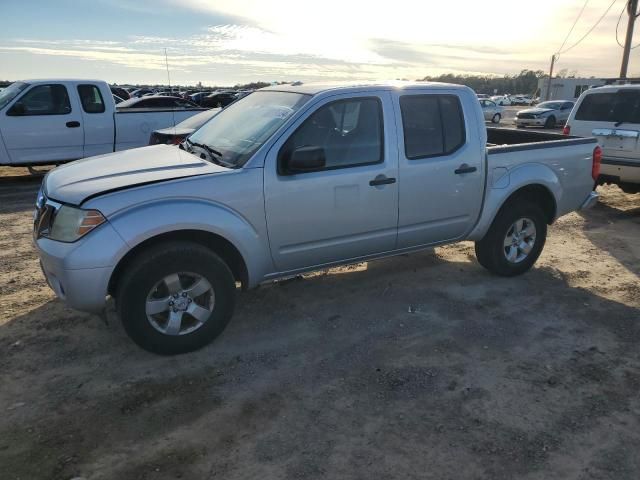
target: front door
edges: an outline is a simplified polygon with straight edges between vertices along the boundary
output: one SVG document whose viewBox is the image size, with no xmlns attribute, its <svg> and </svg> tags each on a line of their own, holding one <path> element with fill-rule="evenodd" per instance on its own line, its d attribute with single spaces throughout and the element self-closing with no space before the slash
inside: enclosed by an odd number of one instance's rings
<svg viewBox="0 0 640 480">
<path fill-rule="evenodd" d="M 271 149 L 265 163 L 264 185 L 267 225 L 272 256 L 277 269 L 282 272 L 308 268 L 392 250 L 396 244 L 398 209 L 398 164 L 391 97 L 386 91 L 375 94 L 344 98 L 337 96 L 323 101 L 295 123 Z M 304 172 L 288 170 L 288 164 L 294 151 L 302 147 L 320 147 L 327 161 L 324 166 Z"/>
<path fill-rule="evenodd" d="M 39 84 L 31 87 L 9 107 L 0 120 L 0 129 L 12 163 L 28 164 L 33 163 L 49 163 L 77 159 L 83 157 L 83 139 L 82 117 L 74 97 L 70 97 L 67 87 L 63 84 Z"/>
<path fill-rule="evenodd" d="M 484 145 L 480 140 L 477 122 L 476 107 L 477 101 L 470 91 L 466 97 L 458 91 L 446 92 L 439 93 L 397 94 L 395 105 L 399 119 L 400 159 L 398 248 L 413 247 L 454 240 L 462 237 L 472 228 L 478 217 L 482 205 L 484 170 Z M 469 110 L 464 115 L 462 99 Z"/>
</svg>

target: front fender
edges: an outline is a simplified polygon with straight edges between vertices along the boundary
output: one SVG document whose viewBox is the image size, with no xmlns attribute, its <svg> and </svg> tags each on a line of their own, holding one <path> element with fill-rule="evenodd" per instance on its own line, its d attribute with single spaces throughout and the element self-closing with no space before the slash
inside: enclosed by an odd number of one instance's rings
<svg viewBox="0 0 640 480">
<path fill-rule="evenodd" d="M 526 163 L 511 169 L 501 168 L 493 168 L 490 179 L 491 184 L 487 186 L 487 190 L 484 202 L 482 213 L 478 222 L 468 237 L 469 240 L 479 240 L 483 238 L 501 207 L 515 193 L 524 187 L 535 185 L 541 185 L 549 191 L 558 205 L 562 198 L 562 186 L 558 177 L 550 167 L 540 163 Z"/>
<path fill-rule="evenodd" d="M 169 198 L 137 205 L 132 208 L 118 212 L 109 218 L 109 222 L 128 246 L 128 251 L 145 241 L 157 236 L 182 230 L 197 230 L 216 234 L 234 245 L 243 257 L 249 278 L 249 287 L 257 285 L 262 279 L 265 273 L 272 270 L 271 258 L 266 238 L 245 218 L 238 212 L 222 204 L 201 199 L 183 199 Z M 123 252 L 118 261 L 128 252 Z"/>
</svg>

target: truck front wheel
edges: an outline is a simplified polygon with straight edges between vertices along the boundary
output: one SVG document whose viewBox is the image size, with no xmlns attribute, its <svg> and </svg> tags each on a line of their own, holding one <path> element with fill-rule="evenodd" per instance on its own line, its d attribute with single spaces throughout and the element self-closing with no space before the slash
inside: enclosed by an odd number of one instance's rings
<svg viewBox="0 0 640 480">
<path fill-rule="evenodd" d="M 231 318 L 235 304 L 236 289 L 233 274 L 222 259 L 204 246 L 188 242 L 171 242 L 152 247 L 135 258 L 125 271 L 118 283 L 116 298 L 117 310 L 127 333 L 133 341 L 146 350 L 163 355 L 179 354 L 196 350 L 208 344 L 222 332 Z"/>
<path fill-rule="evenodd" d="M 536 261 L 541 253 L 545 243 L 547 231 L 547 224 L 542 210 L 534 203 L 516 199 L 504 205 L 496 216 L 491 226 L 483 239 L 475 243 L 475 251 L 479 263 L 495 274 L 503 276 L 513 276 L 521 274 L 530 269 Z"/>
<path fill-rule="evenodd" d="M 544 127 L 546 129 L 550 129 L 555 128 L 556 124 L 556 118 L 553 116 L 549 116 L 545 122 Z"/>
</svg>

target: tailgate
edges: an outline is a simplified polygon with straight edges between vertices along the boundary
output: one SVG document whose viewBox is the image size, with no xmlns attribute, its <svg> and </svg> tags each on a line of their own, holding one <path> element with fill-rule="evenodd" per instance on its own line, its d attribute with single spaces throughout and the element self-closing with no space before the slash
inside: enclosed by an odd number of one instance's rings
<svg viewBox="0 0 640 480">
<path fill-rule="evenodd" d="M 640 134 L 639 130 L 615 128 L 597 128 L 592 131 L 593 136 L 597 138 L 598 143 L 603 147 L 603 157 L 622 157 L 627 158 L 634 157 L 637 159 L 639 156 L 639 140 Z"/>
</svg>

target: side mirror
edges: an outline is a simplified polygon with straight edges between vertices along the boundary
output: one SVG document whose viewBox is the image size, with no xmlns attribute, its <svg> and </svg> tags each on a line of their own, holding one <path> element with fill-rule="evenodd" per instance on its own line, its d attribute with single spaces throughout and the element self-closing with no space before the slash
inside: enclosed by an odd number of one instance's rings
<svg viewBox="0 0 640 480">
<path fill-rule="evenodd" d="M 303 146 L 294 150 L 291 155 L 287 166 L 287 170 L 292 173 L 299 173 L 316 171 L 326 166 L 326 158 L 324 149 L 322 147 L 314 146 Z"/>
</svg>

